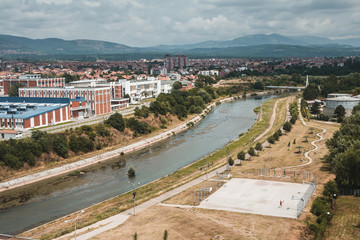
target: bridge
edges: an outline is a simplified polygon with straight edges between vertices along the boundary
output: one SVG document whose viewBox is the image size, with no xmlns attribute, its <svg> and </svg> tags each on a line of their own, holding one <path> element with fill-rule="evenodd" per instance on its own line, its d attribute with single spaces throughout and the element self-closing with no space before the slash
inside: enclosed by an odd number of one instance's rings
<svg viewBox="0 0 360 240">
<path fill-rule="evenodd" d="M 266 86 L 267 89 L 282 89 L 297 90 L 304 90 L 309 84 L 308 74 L 306 77 L 306 85 L 305 87 L 289 86 Z"/>
<path fill-rule="evenodd" d="M 303 87 L 289 86 L 266 86 L 267 89 L 282 89 L 297 90 L 303 90 L 307 87 Z"/>
</svg>

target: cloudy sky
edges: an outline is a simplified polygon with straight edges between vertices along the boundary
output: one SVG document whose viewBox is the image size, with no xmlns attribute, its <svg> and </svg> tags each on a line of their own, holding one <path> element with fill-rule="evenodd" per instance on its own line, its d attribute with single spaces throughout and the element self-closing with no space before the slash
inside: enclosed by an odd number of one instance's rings
<svg viewBox="0 0 360 240">
<path fill-rule="evenodd" d="M 360 37 L 360 0 L 229 0 L 0 0 L 0 34 L 7 34 L 32 38 L 47 38 L 54 37 L 68 40 L 81 39 L 105 40 L 132 46 L 149 46 L 161 44 L 175 44 L 194 43 L 209 40 L 230 40 L 245 35 L 262 33 L 266 34 L 277 33 L 288 36 L 308 35 L 333 38 L 339 38 Z"/>
</svg>

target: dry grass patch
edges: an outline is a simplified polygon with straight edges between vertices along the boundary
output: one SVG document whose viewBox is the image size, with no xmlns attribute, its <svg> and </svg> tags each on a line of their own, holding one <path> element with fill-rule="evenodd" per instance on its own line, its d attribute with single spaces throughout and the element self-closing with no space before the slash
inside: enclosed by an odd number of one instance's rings
<svg viewBox="0 0 360 240">
<path fill-rule="evenodd" d="M 303 233 L 305 228 L 304 225 L 293 219 L 277 218 L 275 222 L 273 217 L 246 214 L 213 210 L 199 209 L 184 209 L 161 206 L 154 206 L 134 217 L 130 217 L 125 223 L 118 227 L 109 231 L 103 233 L 91 239 L 132 239 L 135 232 L 137 233 L 138 239 L 146 240 L 161 239 L 165 230 L 167 230 L 169 239 L 195 239 L 199 240 L 220 239 L 229 239 L 233 240 L 242 239 L 308 239 Z"/>
<path fill-rule="evenodd" d="M 360 198 L 351 196 L 341 196 L 336 200 L 336 204 L 334 216 L 331 222 L 331 226 L 328 230 L 326 239 L 332 240 L 343 239 L 348 239 L 346 240 L 355 239 L 360 239 Z"/>
</svg>

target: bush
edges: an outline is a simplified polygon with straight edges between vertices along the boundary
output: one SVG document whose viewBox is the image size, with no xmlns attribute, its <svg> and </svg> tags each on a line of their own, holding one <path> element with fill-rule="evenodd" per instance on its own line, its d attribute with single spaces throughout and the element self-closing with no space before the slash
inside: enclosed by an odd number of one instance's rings
<svg viewBox="0 0 360 240">
<path fill-rule="evenodd" d="M 256 153 L 254 148 L 252 147 L 250 147 L 248 151 L 248 154 L 251 156 L 256 156 Z"/>
<path fill-rule="evenodd" d="M 292 124 L 291 123 L 287 121 L 287 122 L 284 123 L 283 128 L 285 131 L 290 132 L 292 128 Z"/>
<path fill-rule="evenodd" d="M 136 174 L 135 170 L 133 166 L 130 166 L 127 173 L 128 177 L 132 178 L 132 176 L 133 178 Z"/>
<path fill-rule="evenodd" d="M 295 124 L 297 120 L 297 118 L 293 117 L 291 117 L 290 122 L 291 124 Z M 290 129 L 291 131 L 291 128 Z M 284 130 L 285 130 L 285 129 L 284 128 Z"/>
<path fill-rule="evenodd" d="M 100 123 L 95 126 L 95 130 L 98 135 L 102 137 L 110 136 L 110 132 L 109 131 L 103 123 Z"/>
<path fill-rule="evenodd" d="M 259 142 L 257 142 L 255 146 L 255 150 L 260 151 L 262 151 L 263 148 L 261 143 Z"/>
<path fill-rule="evenodd" d="M 3 156 L 3 161 L 5 164 L 5 165 L 17 170 L 18 169 L 19 169 L 23 166 L 23 162 L 22 162 L 15 156 L 11 154 L 8 153 Z"/>
<path fill-rule="evenodd" d="M 317 197 L 314 201 L 311 208 L 310 212 L 317 216 L 319 216 L 323 214 L 327 214 L 327 212 L 330 212 L 331 206 L 329 202 L 323 197 Z"/>
<path fill-rule="evenodd" d="M 245 157 L 246 155 L 244 151 L 242 151 L 237 154 L 237 158 L 240 160 L 245 160 Z"/>
<path fill-rule="evenodd" d="M 328 198 L 332 200 L 332 199 L 337 197 L 338 195 L 339 197 L 339 190 L 337 185 L 335 181 L 331 180 L 324 185 L 323 195 Z"/>
<path fill-rule="evenodd" d="M 67 158 L 68 154 L 69 148 L 66 136 L 58 134 L 57 134 L 55 135 L 54 136 L 53 145 L 53 149 L 58 156 L 65 158 Z"/>
<path fill-rule="evenodd" d="M 121 114 L 117 113 L 113 113 L 106 121 L 106 123 L 110 125 L 112 127 L 121 132 L 124 131 L 125 127 L 125 122 Z"/>
<path fill-rule="evenodd" d="M 232 157 L 229 157 L 228 164 L 231 166 L 235 165 L 234 164 L 234 159 L 233 161 Z"/>
<path fill-rule="evenodd" d="M 268 137 L 267 141 L 271 144 L 274 144 L 275 142 L 275 138 L 273 136 L 269 136 L 271 137 Z"/>
</svg>

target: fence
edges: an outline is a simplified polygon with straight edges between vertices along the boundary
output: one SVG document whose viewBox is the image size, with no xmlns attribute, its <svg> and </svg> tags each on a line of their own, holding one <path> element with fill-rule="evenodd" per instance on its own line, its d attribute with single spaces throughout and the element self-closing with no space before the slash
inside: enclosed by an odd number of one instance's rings
<svg viewBox="0 0 360 240">
<path fill-rule="evenodd" d="M 356 196 L 360 196 L 360 189 L 344 189 L 340 188 L 339 190 L 341 195 L 347 195 Z"/>
<path fill-rule="evenodd" d="M 316 188 L 317 184 L 317 177 L 315 176 L 314 180 L 310 183 L 308 188 L 301 199 L 300 200 L 297 205 L 297 217 L 299 216 L 304 209 L 306 205 L 310 199 L 314 192 Z M 303 180 L 303 184 L 305 183 Z"/>
<path fill-rule="evenodd" d="M 299 178 L 306 179 L 310 179 L 313 177 L 311 171 L 303 170 L 298 170 L 294 169 L 292 170 L 288 169 L 274 168 L 261 168 L 259 169 L 258 170 L 258 175 L 261 176 L 267 176 L 282 177 Z"/>
</svg>

